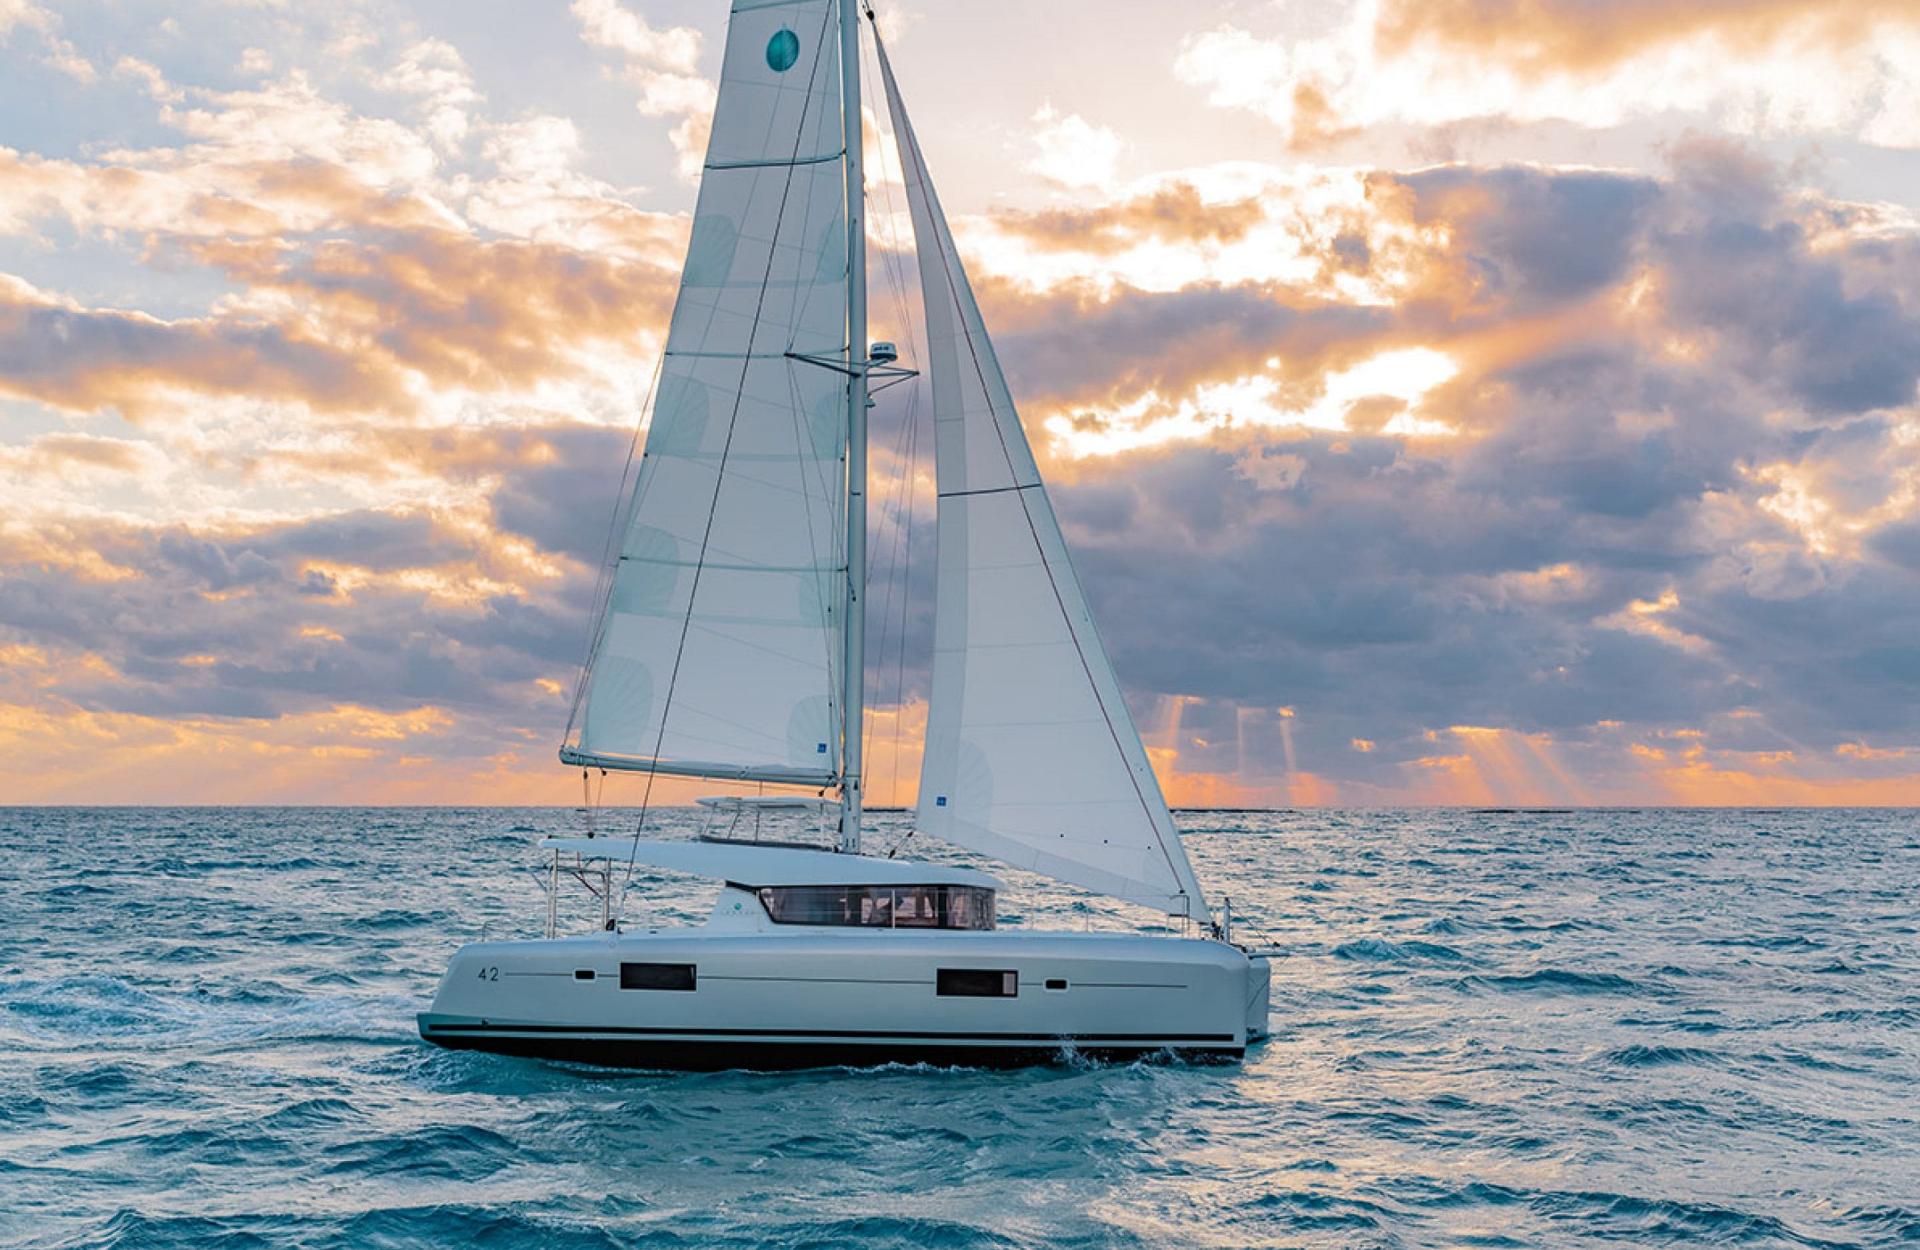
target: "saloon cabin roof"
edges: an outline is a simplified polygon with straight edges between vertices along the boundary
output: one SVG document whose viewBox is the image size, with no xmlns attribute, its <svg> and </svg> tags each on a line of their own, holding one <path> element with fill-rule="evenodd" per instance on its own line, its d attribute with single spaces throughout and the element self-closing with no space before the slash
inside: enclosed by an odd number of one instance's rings
<svg viewBox="0 0 1920 1250">
<path fill-rule="evenodd" d="M 992 875 L 961 867 L 831 852 L 747 844 L 637 841 L 625 838 L 574 838 L 544 838 L 541 848 L 586 859 L 635 864 L 756 887 L 822 885 L 958 885 L 1000 890 L 1003 884 Z"/>
</svg>

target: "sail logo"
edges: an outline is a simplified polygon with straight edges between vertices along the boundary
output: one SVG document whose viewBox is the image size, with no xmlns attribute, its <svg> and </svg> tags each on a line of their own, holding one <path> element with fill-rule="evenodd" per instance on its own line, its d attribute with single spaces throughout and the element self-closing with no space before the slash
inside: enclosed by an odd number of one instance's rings
<svg viewBox="0 0 1920 1250">
<path fill-rule="evenodd" d="M 770 68 L 779 73 L 783 73 L 791 68 L 797 61 L 800 49 L 800 45 L 797 35 L 790 29 L 784 27 L 771 36 L 766 49 L 766 61 Z"/>
</svg>

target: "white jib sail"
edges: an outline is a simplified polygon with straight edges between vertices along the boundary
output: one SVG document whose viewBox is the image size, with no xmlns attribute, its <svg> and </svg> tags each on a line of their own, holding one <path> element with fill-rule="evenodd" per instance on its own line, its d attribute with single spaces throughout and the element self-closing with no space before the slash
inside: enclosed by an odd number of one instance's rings
<svg viewBox="0 0 1920 1250">
<path fill-rule="evenodd" d="M 920 830 L 1010 863 L 1106 894 L 1206 921 L 1208 909 L 1097 633 L 1010 395 L 882 49 L 881 64 L 913 222 L 925 310 L 935 427 L 938 502 L 935 637 L 928 727 L 918 806 Z"/>
<path fill-rule="evenodd" d="M 827 785 L 837 774 L 845 513 L 846 375 L 793 355 L 846 361 L 847 261 L 838 26 L 834 0 L 741 0 L 733 6 L 711 136 L 686 261 L 644 447 L 562 759 L 572 763 L 717 777 Z"/>
</svg>

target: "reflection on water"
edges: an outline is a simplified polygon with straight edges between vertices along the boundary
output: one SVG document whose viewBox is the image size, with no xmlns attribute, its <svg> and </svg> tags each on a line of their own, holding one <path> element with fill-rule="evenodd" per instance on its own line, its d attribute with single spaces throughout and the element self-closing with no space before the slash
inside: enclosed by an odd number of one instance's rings
<svg viewBox="0 0 1920 1250">
<path fill-rule="evenodd" d="M 901 1068 L 774 1075 L 620 1073 L 424 1048 L 411 1026 L 454 946 L 481 934 L 533 933 L 544 909 L 528 869 L 539 833 L 575 830 L 572 813 L 539 811 L 13 811 L 0 819 L 0 1244 L 55 1246 L 1099 1246 L 1905 1245 L 1920 1242 L 1917 1026 L 1920 1022 L 1920 819 L 1909 813 L 1214 813 L 1181 817 L 1200 875 L 1275 947 L 1274 1040 L 1241 1067 L 1066 1065 L 1007 1074 Z M 1077 928 L 1125 921 L 1111 905 L 1007 871 L 1002 923 Z M 701 916 L 710 886 L 657 882 L 628 914 L 643 924 Z M 875 840 L 890 847 L 906 826 L 883 815 Z"/>
</svg>

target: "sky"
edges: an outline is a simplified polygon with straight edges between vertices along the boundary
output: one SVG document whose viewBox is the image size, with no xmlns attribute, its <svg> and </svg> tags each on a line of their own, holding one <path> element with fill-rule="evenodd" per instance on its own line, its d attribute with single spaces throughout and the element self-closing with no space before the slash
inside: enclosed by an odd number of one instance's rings
<svg viewBox="0 0 1920 1250">
<path fill-rule="evenodd" d="M 904 92 L 1109 648 L 1169 799 L 1179 804 L 1920 804 L 1920 7 L 1907 0 L 1192 0 L 876 0 Z M 726 11 L 712 0 L 0 2 L 0 802 L 572 803 L 581 780 L 555 760 L 588 630 L 595 567 L 678 280 Z M 876 410 L 869 801 L 911 800 L 926 685 L 931 465 L 907 454 L 900 395 Z M 876 266 L 897 263 L 912 234 L 878 134 L 870 186 Z M 876 267 L 876 336 L 905 323 Z M 637 800 L 634 778 L 614 779 L 607 800 Z"/>
</svg>

